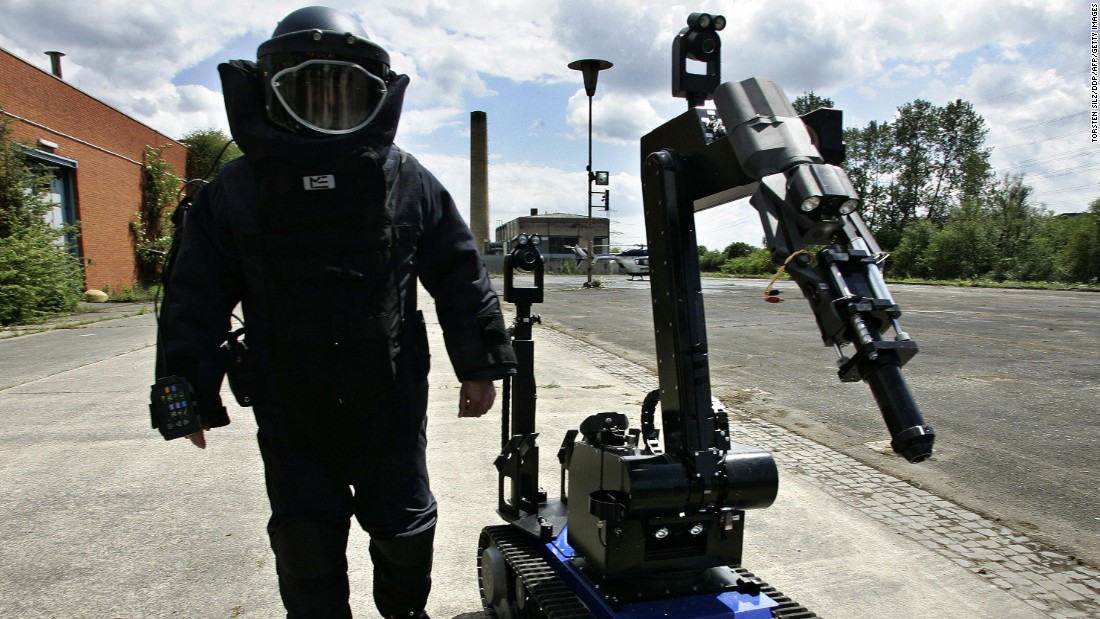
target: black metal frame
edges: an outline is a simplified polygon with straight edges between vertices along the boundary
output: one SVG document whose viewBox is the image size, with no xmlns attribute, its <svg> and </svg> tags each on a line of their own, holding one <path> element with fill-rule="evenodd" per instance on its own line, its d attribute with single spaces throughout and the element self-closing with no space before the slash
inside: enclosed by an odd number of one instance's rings
<svg viewBox="0 0 1100 619">
<path fill-rule="evenodd" d="M 533 244 L 513 245 L 513 249 L 504 259 L 504 300 L 515 304 L 516 315 L 510 331 L 511 342 L 517 358 L 517 374 L 503 380 L 501 435 L 502 449 L 494 464 L 498 471 L 498 513 L 504 520 L 541 539 L 548 540 L 559 533 L 565 522 L 565 499 L 548 501 L 547 493 L 539 484 L 539 449 L 536 428 L 536 387 L 534 371 L 534 353 L 533 324 L 540 322 L 540 317 L 532 312 L 532 305 L 543 301 L 545 265 L 540 250 Z M 533 273 L 533 286 L 516 286 L 514 276 L 516 268 Z"/>
</svg>

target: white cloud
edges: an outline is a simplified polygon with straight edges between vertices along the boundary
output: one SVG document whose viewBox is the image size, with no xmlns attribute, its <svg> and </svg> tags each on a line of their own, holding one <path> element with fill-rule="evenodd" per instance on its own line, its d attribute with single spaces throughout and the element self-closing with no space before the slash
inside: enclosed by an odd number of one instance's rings
<svg viewBox="0 0 1100 619">
<path fill-rule="evenodd" d="M 597 89 L 597 96 L 593 97 L 592 108 L 593 139 L 615 144 L 637 144 L 640 137 L 662 123 L 664 119 L 659 115 L 648 100 L 626 93 L 612 92 L 599 97 Z M 587 139 L 589 117 L 588 98 L 583 88 L 575 93 L 568 101 L 566 109 L 567 122 L 573 129 L 578 138 Z"/>
<path fill-rule="evenodd" d="M 419 155 L 462 150 L 453 144 L 443 147 L 465 125 L 471 99 L 496 99 L 503 91 L 530 93 L 508 104 L 538 109 L 531 115 L 547 122 L 538 132 L 576 142 L 587 137 L 587 102 L 582 92 L 554 101 L 543 100 L 550 86 L 579 83 L 579 74 L 566 68 L 568 61 L 588 57 L 606 58 L 616 65 L 602 74 L 593 112 L 594 135 L 604 152 L 617 154 L 620 169 L 637 170 L 637 138 L 683 108 L 683 102 L 669 97 L 671 41 L 691 11 L 724 12 L 729 24 L 723 34 L 723 79 L 765 76 L 781 84 L 792 97 L 808 89 L 835 99 L 850 125 L 888 119 L 894 108 L 919 97 L 941 104 L 959 97 L 973 100 L 991 127 L 991 143 L 999 149 L 1031 135 L 1038 140 L 1054 136 L 1058 125 L 1036 127 L 1004 139 L 997 134 L 1085 107 L 1083 78 L 1070 60 L 1087 52 L 1087 5 L 1066 0 L 957 0 L 949 4 L 912 0 L 872 3 L 855 0 L 808 0 L 671 3 L 655 0 L 491 0 L 467 4 L 436 0 L 339 0 L 334 6 L 357 14 L 370 36 L 389 51 L 396 70 L 413 75 L 400 135 L 417 139 Z M 172 136 L 195 128 L 225 127 L 223 107 L 213 75 L 206 85 L 172 83 L 183 70 L 250 53 L 284 15 L 301 6 L 298 0 L 191 1 L 149 0 L 138 4 L 120 0 L 69 0 L 1 0 L 0 45 L 48 71 L 47 49 L 64 50 L 65 80 Z M 505 183 L 512 164 L 526 183 L 509 185 L 508 203 L 554 203 L 577 172 L 537 168 L 539 153 L 530 152 L 522 163 L 501 160 L 500 182 Z M 996 152 L 998 166 L 1074 145 L 1053 140 Z M 1051 192 L 1086 182 L 1064 177 L 1040 178 L 1041 168 L 1028 168 Z M 1065 202 L 1076 194 L 1056 193 Z"/>
<path fill-rule="evenodd" d="M 1063 40 L 1072 21 L 1068 2 L 1040 4 L 1007 0 L 957 1 L 949 9 L 914 1 L 884 3 L 748 0 L 735 5 L 704 2 L 702 7 L 672 6 L 656 0 L 489 1 L 474 4 L 403 0 L 378 2 L 339 2 L 337 6 L 357 13 L 370 35 L 390 51 L 396 69 L 419 77 L 409 99 L 409 107 L 461 106 L 466 97 L 493 95 L 486 83 L 487 75 L 533 85 L 577 80 L 564 65 L 579 57 L 605 57 L 617 65 L 600 78 L 608 88 L 630 98 L 667 99 L 670 41 L 690 10 L 728 11 L 729 25 L 723 34 L 726 79 L 765 75 L 795 93 L 811 89 L 821 93 L 864 84 L 883 70 L 899 79 L 918 78 L 936 64 L 987 44 L 1017 54 L 1021 45 L 1043 38 Z M 48 61 L 40 54 L 45 48 L 65 50 L 73 81 L 109 101 L 142 100 L 112 93 L 136 90 L 155 94 L 181 70 L 217 56 L 223 43 L 246 34 L 262 41 L 282 16 L 298 6 L 298 2 L 281 1 L 228 3 L 199 0 L 183 4 L 161 0 L 136 4 L 114 0 L 81 3 L 84 10 L 73 11 L 71 2 L 48 0 L 33 2 L 7 0 L 0 42 L 45 67 Z"/>
<path fill-rule="evenodd" d="M 1052 69 L 1030 67 L 1018 62 L 979 65 L 970 76 L 967 88 L 978 112 L 986 118 L 990 131 L 986 144 L 993 147 L 992 163 L 999 172 L 1024 173 L 1026 183 L 1035 187 L 1033 197 L 1057 212 L 1084 211 L 1090 199 L 1100 196 L 1100 184 L 1090 181 L 1100 164 L 1100 152 L 1090 140 L 1084 93 L 1084 80 L 1068 80 Z M 1067 174 L 1065 170 L 1084 167 L 1081 174 Z"/>
<path fill-rule="evenodd" d="M 409 110 L 403 113 L 399 125 L 399 139 L 406 139 L 410 137 L 428 135 L 444 128 L 457 128 L 466 127 L 468 123 L 466 110 L 455 107 L 435 107 L 427 109 Z"/>
<path fill-rule="evenodd" d="M 144 109 L 148 111 L 144 115 L 146 123 L 167 135 L 178 138 L 198 128 L 217 128 L 228 134 L 229 129 L 224 110 L 224 104 L 221 94 L 210 90 L 202 86 L 189 85 L 172 87 L 168 85 L 145 94 L 143 99 L 134 103 L 135 109 Z"/>
</svg>

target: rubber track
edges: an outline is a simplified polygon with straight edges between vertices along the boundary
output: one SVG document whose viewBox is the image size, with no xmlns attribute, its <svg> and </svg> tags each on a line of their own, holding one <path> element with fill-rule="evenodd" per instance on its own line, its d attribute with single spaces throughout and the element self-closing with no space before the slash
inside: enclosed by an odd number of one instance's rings
<svg viewBox="0 0 1100 619">
<path fill-rule="evenodd" d="M 569 588 L 541 554 L 540 543 L 528 534 L 509 525 L 491 526 L 483 530 L 500 550 L 507 564 L 511 566 L 522 581 L 528 592 L 548 619 L 593 619 L 593 615 Z M 478 558 L 480 571 L 480 553 Z"/>
<path fill-rule="evenodd" d="M 773 619 L 816 619 L 818 615 L 802 606 L 760 579 L 744 568 L 739 566 L 730 566 L 734 571 L 744 579 L 760 584 L 762 592 L 779 605 L 771 610 Z"/>
<path fill-rule="evenodd" d="M 542 555 L 540 543 L 531 536 L 508 525 L 485 527 L 484 531 L 500 550 L 506 561 L 515 571 L 532 597 L 549 619 L 593 619 L 592 614 L 562 580 Z M 730 566 L 738 575 L 745 579 L 760 585 L 760 591 L 779 605 L 771 610 L 773 619 L 817 619 L 818 615 L 802 606 L 740 566 Z M 480 553 L 478 559 L 480 570 Z"/>
</svg>

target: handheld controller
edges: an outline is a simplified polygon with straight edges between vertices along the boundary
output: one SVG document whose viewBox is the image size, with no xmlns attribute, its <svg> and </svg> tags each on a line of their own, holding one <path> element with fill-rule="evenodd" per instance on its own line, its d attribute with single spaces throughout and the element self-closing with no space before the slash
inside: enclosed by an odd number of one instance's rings
<svg viewBox="0 0 1100 619">
<path fill-rule="evenodd" d="M 159 430 L 167 441 L 197 432 L 202 428 L 200 418 L 196 411 L 193 391 L 186 379 L 178 376 L 169 376 L 157 380 L 151 388 L 150 407 L 153 427 Z"/>
</svg>

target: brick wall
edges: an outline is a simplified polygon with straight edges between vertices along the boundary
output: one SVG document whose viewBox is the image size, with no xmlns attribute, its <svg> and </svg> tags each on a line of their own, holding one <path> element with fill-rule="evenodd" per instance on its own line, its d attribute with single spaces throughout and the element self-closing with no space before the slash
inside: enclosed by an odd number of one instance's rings
<svg viewBox="0 0 1100 619">
<path fill-rule="evenodd" d="M 41 150 L 76 161 L 75 182 L 76 217 L 81 226 L 80 254 L 84 261 L 86 287 L 118 290 L 135 282 L 135 254 L 128 223 L 141 206 L 141 163 L 145 146 L 171 145 L 163 154 L 176 175 L 183 176 L 187 150 L 175 141 L 0 48 L 0 106 L 9 120 L 15 138 Z M 52 152 L 38 145 L 40 138 L 58 145 Z"/>
</svg>

